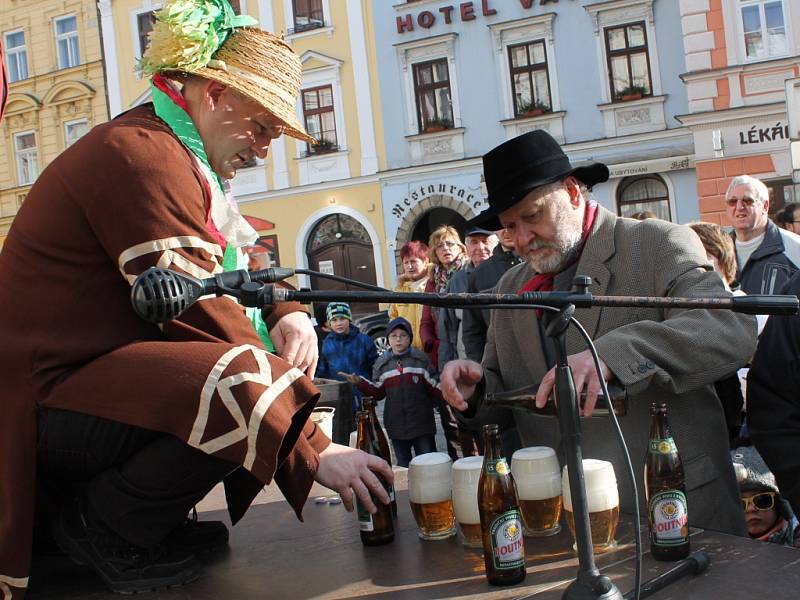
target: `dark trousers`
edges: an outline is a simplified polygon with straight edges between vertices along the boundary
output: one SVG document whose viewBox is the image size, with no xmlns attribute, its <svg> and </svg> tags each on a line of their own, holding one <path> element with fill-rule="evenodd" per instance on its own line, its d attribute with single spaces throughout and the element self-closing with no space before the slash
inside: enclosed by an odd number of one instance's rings
<svg viewBox="0 0 800 600">
<path fill-rule="evenodd" d="M 417 437 L 407 440 L 401 440 L 392 438 L 391 441 L 395 454 L 398 466 L 407 468 L 412 458 L 412 447 L 415 456 L 436 451 L 435 435 L 431 434 Z"/>
<path fill-rule="evenodd" d="M 76 495 L 85 494 L 91 509 L 106 525 L 131 543 L 145 548 L 155 546 L 185 519 L 190 509 L 229 473 L 236 469 L 237 465 L 206 454 L 170 435 L 80 413 L 58 409 L 38 408 L 37 477 L 41 486 L 51 495 L 55 494 L 63 501 L 68 501 Z"/>
</svg>

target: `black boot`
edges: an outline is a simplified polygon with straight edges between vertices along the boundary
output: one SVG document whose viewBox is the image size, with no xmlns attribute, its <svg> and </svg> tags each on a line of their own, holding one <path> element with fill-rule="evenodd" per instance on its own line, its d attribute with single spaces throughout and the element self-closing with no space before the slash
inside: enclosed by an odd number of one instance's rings
<svg viewBox="0 0 800 600">
<path fill-rule="evenodd" d="M 89 565 L 97 571 L 112 591 L 122 593 L 135 593 L 182 585 L 196 579 L 200 574 L 200 567 L 194 555 L 184 550 L 178 550 L 165 543 L 146 549 L 135 546 L 114 532 L 101 521 L 93 516 L 86 500 L 77 499 L 64 508 L 54 526 L 53 534 L 60 547 L 77 563 Z"/>
<path fill-rule="evenodd" d="M 197 511 L 193 508 L 191 516 L 186 518 L 184 522 L 173 530 L 166 538 L 165 543 L 175 550 L 180 550 L 199 555 L 227 545 L 229 537 L 228 528 L 220 521 L 198 521 Z"/>
</svg>

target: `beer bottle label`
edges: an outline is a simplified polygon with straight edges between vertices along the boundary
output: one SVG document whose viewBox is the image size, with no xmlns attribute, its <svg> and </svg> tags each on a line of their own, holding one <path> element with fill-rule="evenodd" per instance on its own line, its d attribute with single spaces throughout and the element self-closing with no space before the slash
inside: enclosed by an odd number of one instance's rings
<svg viewBox="0 0 800 600">
<path fill-rule="evenodd" d="M 374 524 L 372 516 L 369 512 L 361 503 L 357 501 L 356 504 L 357 511 L 360 529 L 362 531 L 370 532 L 374 531 Z"/>
<path fill-rule="evenodd" d="M 649 443 L 649 452 L 652 454 L 669 454 L 677 452 L 677 449 L 673 438 L 660 439 L 651 439 Z"/>
<path fill-rule="evenodd" d="M 486 464 L 486 473 L 489 475 L 506 475 L 511 472 L 505 458 L 500 458 L 495 460 L 488 460 Z"/>
<path fill-rule="evenodd" d="M 651 535 L 651 540 L 654 545 L 661 546 L 672 546 L 684 543 L 688 537 L 688 512 L 685 494 L 679 490 L 669 490 L 656 493 L 652 496 L 650 503 Z"/>
<path fill-rule="evenodd" d="M 499 570 L 515 569 L 524 566 L 524 551 L 522 523 L 519 509 L 515 507 L 496 516 L 490 525 L 489 529 L 492 546 L 492 556 L 494 567 Z"/>
</svg>

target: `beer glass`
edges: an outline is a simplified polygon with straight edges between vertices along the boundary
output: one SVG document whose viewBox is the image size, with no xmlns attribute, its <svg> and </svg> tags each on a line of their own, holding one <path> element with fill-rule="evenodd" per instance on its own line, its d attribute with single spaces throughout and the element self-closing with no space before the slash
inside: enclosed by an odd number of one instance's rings
<svg viewBox="0 0 800 600">
<path fill-rule="evenodd" d="M 516 485 L 517 495 L 522 516 L 524 533 L 528 536 L 539 537 L 557 534 L 562 529 L 559 522 L 562 506 L 560 467 L 554 449 L 547 447 L 528 447 L 513 452 L 511 470 Z"/>
<path fill-rule="evenodd" d="M 451 493 L 452 483 L 452 461 L 446 453 L 433 452 L 415 456 L 408 465 L 408 485 L 411 508 L 419 530 L 419 537 L 424 540 L 438 540 L 451 537 L 456 534 L 454 510 Z"/>
<path fill-rule="evenodd" d="M 478 487 L 484 456 L 471 456 L 456 460 L 452 466 L 452 496 L 455 515 L 460 534 L 460 538 L 464 546 L 472 548 L 483 548 L 481 533 L 480 517 L 478 505 Z"/>
<path fill-rule="evenodd" d="M 595 553 L 602 553 L 616 546 L 615 537 L 619 520 L 619 498 L 615 474 L 613 466 L 610 462 L 593 459 L 583 459 L 583 466 L 592 542 Z M 567 466 L 563 469 L 562 483 L 563 503 L 568 526 L 575 539 L 575 528 L 569 484 Z"/>
</svg>

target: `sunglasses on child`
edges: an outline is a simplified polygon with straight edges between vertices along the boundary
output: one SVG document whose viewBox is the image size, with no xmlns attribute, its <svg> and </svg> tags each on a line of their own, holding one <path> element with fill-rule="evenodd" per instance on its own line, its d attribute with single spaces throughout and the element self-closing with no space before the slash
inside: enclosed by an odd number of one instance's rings
<svg viewBox="0 0 800 600">
<path fill-rule="evenodd" d="M 749 497 L 742 497 L 742 503 L 745 511 L 747 511 L 751 503 L 756 511 L 763 511 L 772 509 L 775 504 L 775 492 L 762 492 Z"/>
</svg>

